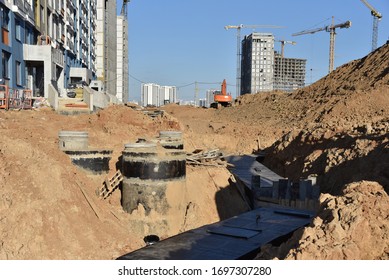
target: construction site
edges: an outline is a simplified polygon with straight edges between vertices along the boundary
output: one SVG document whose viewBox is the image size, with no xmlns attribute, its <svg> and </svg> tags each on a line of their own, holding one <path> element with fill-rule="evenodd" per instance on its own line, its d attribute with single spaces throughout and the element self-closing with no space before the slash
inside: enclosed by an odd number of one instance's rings
<svg viewBox="0 0 389 280">
<path fill-rule="evenodd" d="M 79 114 L 60 114 L 50 106 L 6 108 L 0 109 L 0 259 L 184 259 L 389 259 L 388 231 L 389 148 L 389 44 L 385 44 L 366 56 L 343 65 L 312 85 L 290 92 L 274 91 L 242 95 L 229 106 L 216 109 L 171 104 L 152 110 L 130 104 L 109 106 L 96 112 Z M 218 243 L 217 252 L 210 244 Z"/>
</svg>

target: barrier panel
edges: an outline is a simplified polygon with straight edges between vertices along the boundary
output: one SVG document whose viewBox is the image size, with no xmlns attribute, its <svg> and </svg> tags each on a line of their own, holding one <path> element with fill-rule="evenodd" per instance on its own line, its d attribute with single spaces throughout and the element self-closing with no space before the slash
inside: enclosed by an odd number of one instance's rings
<svg viewBox="0 0 389 280">
<path fill-rule="evenodd" d="M 0 109 L 8 109 L 8 100 L 9 90 L 8 86 L 4 85 L 0 85 Z"/>
<path fill-rule="evenodd" d="M 32 99 L 32 90 L 28 89 L 12 89 L 5 85 L 0 85 L 0 109 L 6 109 L 4 110 L 13 109 L 31 109 L 33 104 Z"/>
</svg>

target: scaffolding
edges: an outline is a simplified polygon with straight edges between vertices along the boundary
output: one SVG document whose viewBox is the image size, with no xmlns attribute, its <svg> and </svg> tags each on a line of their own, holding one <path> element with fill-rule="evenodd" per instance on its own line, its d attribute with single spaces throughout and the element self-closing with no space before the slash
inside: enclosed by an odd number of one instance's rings
<svg viewBox="0 0 389 280">
<path fill-rule="evenodd" d="M 306 59 L 288 58 L 282 57 L 280 54 L 276 53 L 274 59 L 274 80 L 273 89 L 276 90 L 285 91 L 289 92 L 303 87 L 305 86 L 306 64 Z"/>
</svg>

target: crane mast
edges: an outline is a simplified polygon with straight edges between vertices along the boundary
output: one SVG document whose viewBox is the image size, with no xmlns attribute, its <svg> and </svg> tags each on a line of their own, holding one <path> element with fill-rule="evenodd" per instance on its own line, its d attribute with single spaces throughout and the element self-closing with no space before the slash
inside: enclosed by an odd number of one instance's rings
<svg viewBox="0 0 389 280">
<path fill-rule="evenodd" d="M 297 45 L 296 44 L 296 42 L 294 41 L 278 40 L 277 41 L 281 43 L 281 58 L 284 58 L 284 52 L 285 44 Z"/>
<path fill-rule="evenodd" d="M 346 21 L 346 22 L 334 25 L 334 17 L 332 17 L 332 21 L 331 25 L 330 25 L 323 27 L 310 30 L 306 30 L 296 33 L 292 34 L 292 36 L 297 36 L 307 34 L 312 34 L 321 31 L 325 31 L 330 33 L 330 37 L 329 56 L 329 73 L 331 73 L 334 69 L 334 60 L 335 46 L 335 42 L 336 28 L 347 28 L 351 27 L 351 21 Z"/>
<path fill-rule="evenodd" d="M 249 28 L 253 29 L 260 28 L 283 28 L 279 26 L 267 25 L 245 25 L 241 24 L 239 25 L 226 25 L 224 28 L 227 30 L 232 29 L 236 29 L 237 31 L 237 64 L 236 85 L 236 96 L 237 98 L 240 94 L 240 90 L 241 72 L 241 29 L 244 28 Z"/>
<path fill-rule="evenodd" d="M 382 18 L 382 14 L 380 13 L 372 6 L 365 0 L 361 0 L 361 1 L 371 12 L 372 17 L 373 15 L 373 22 L 372 41 L 372 51 L 373 51 L 377 48 L 378 34 L 378 26 L 379 22 Z"/>
</svg>

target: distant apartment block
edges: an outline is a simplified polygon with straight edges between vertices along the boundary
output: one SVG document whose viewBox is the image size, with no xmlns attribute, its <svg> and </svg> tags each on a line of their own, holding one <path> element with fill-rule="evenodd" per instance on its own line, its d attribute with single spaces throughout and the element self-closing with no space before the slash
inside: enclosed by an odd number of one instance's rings
<svg viewBox="0 0 389 280">
<path fill-rule="evenodd" d="M 160 97 L 161 95 L 160 102 L 160 106 L 165 104 L 172 103 L 176 103 L 177 101 L 177 90 L 175 86 L 161 86 L 160 91 Z"/>
<path fill-rule="evenodd" d="M 252 93 L 256 93 L 266 91 L 273 91 L 274 61 L 274 36 L 270 33 L 252 33 L 244 38 L 242 42 L 241 74 L 241 94 Z"/>
<path fill-rule="evenodd" d="M 174 86 L 161 86 L 157 84 L 152 83 L 148 83 L 146 84 L 142 84 L 141 87 L 141 105 L 144 106 L 157 106 L 157 107 L 170 103 L 176 103 L 177 101 L 177 94 L 176 87 Z"/>
<path fill-rule="evenodd" d="M 241 90 L 240 94 L 255 93 L 277 90 L 287 91 L 291 91 L 305 86 L 305 77 L 306 59 L 287 58 L 283 57 L 274 51 L 274 36 L 270 33 L 253 33 L 243 38 L 242 43 L 241 74 Z"/>
<path fill-rule="evenodd" d="M 214 95 L 216 91 L 220 91 L 221 90 L 214 89 L 210 89 L 206 91 L 206 95 L 204 108 L 205 107 L 210 107 L 210 104 L 214 102 Z"/>
</svg>

